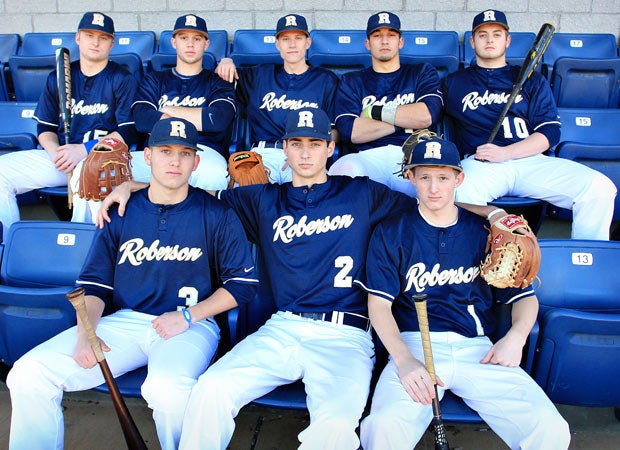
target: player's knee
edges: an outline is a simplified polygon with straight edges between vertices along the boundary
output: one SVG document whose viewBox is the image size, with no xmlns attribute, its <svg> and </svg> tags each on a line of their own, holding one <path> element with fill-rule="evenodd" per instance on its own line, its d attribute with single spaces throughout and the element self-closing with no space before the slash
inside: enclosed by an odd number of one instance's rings
<svg viewBox="0 0 620 450">
<path fill-rule="evenodd" d="M 42 385 L 46 379 L 45 375 L 41 373 L 41 364 L 36 360 L 26 356 L 19 359 L 13 366 L 9 372 L 6 379 L 6 384 L 11 392 L 31 391 Z"/>
<path fill-rule="evenodd" d="M 196 380 L 186 377 L 173 376 L 172 374 L 167 373 L 159 376 L 148 375 L 141 388 L 141 392 L 143 397 L 147 402 L 150 408 L 155 410 L 170 411 L 184 411 L 192 389 L 195 384 Z"/>
<path fill-rule="evenodd" d="M 359 161 L 355 154 L 351 155 L 346 155 L 338 160 L 333 164 L 329 170 L 329 175 L 344 175 L 352 177 L 365 176 L 366 174 L 363 165 Z"/>
<path fill-rule="evenodd" d="M 592 192 L 598 193 L 601 197 L 614 199 L 617 194 L 617 189 L 613 182 L 608 177 L 601 173 L 598 173 L 593 182 L 592 188 Z"/>
<path fill-rule="evenodd" d="M 566 450 L 569 446 L 571 438 L 569 426 L 565 419 L 557 411 L 553 406 L 549 408 L 543 408 L 536 419 L 535 428 L 532 432 L 527 433 L 526 441 L 521 443 L 522 448 L 543 448 L 553 450 Z"/>
</svg>

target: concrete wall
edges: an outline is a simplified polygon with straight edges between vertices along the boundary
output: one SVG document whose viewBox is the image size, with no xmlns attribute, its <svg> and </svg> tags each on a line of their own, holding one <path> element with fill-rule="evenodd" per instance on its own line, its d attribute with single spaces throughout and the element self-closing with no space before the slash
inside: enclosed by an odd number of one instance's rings
<svg viewBox="0 0 620 450">
<path fill-rule="evenodd" d="M 350 0 L 208 0 L 201 2 L 191 0 L 0 0 L 0 29 L 2 33 L 17 33 L 21 35 L 28 32 L 74 31 L 84 11 L 95 10 L 109 14 L 114 19 L 117 30 L 152 30 L 158 34 L 165 29 L 171 29 L 177 16 L 191 12 L 204 17 L 210 29 L 226 29 L 231 40 L 236 29 L 253 28 L 274 28 L 278 18 L 288 13 L 295 12 L 305 16 L 311 28 L 336 29 L 364 29 L 369 15 L 381 10 L 390 10 L 400 16 L 403 29 L 438 30 L 457 30 L 460 35 L 471 27 L 471 22 L 475 14 L 489 7 L 505 11 L 512 31 L 537 31 L 543 22 L 555 23 L 557 32 L 611 33 L 620 38 L 620 0 L 494 0 L 392 0 L 372 1 Z M 202 5 L 200 10 L 194 9 L 197 4 Z"/>
</svg>

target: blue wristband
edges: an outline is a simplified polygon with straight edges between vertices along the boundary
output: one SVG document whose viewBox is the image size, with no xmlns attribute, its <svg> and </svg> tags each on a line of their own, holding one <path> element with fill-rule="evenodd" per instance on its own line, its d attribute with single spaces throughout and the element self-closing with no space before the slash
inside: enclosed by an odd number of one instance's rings
<svg viewBox="0 0 620 450">
<path fill-rule="evenodd" d="M 192 322 L 192 316 L 188 308 L 186 307 L 185 306 L 182 310 L 182 313 L 184 318 L 187 322 L 188 324 L 188 328 L 191 326 Z"/>
<path fill-rule="evenodd" d="M 83 144 L 85 147 L 88 155 L 92 149 L 99 141 L 98 139 L 94 139 L 83 143 Z"/>
</svg>

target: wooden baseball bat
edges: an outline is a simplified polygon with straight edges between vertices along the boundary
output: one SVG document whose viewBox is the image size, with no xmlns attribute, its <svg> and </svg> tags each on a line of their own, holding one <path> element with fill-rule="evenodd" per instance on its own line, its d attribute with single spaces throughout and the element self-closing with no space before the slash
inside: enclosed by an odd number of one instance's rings
<svg viewBox="0 0 620 450">
<path fill-rule="evenodd" d="M 66 294 L 67 299 L 71 302 L 75 309 L 77 314 L 85 329 L 89 342 L 98 362 L 111 396 L 127 445 L 129 450 L 147 450 L 147 447 L 125 403 L 105 358 L 99 341 L 89 320 L 86 309 L 83 288 L 77 288 Z"/>
<path fill-rule="evenodd" d="M 416 294 L 412 296 L 417 314 L 422 341 L 425 364 L 427 370 L 434 384 L 435 396 L 432 403 L 433 415 L 432 425 L 435 443 L 435 450 L 450 450 L 443 421 L 440 410 L 437 384 L 430 338 L 427 311 L 427 294 Z"/>
<path fill-rule="evenodd" d="M 72 92 L 71 76 L 70 53 L 68 49 L 64 47 L 56 48 L 56 65 L 57 83 L 59 98 L 59 105 L 60 117 L 62 121 L 64 130 L 64 145 L 69 144 L 71 128 L 71 114 Z M 72 208 L 72 197 L 73 195 L 70 181 L 72 176 L 72 170 L 67 175 L 68 203 L 69 210 Z"/>
<path fill-rule="evenodd" d="M 537 66 L 549 44 L 556 28 L 550 23 L 544 23 L 541 27 L 532 45 L 525 58 L 508 99 L 486 143 L 491 143 L 495 138 L 511 106 L 525 83 L 529 78 Z"/>
</svg>

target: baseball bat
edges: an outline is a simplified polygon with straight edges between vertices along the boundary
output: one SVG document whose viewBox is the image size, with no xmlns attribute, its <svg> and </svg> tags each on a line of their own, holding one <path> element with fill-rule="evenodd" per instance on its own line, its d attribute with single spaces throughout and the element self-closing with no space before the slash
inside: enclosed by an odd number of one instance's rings
<svg viewBox="0 0 620 450">
<path fill-rule="evenodd" d="M 544 23 L 541 27 L 533 43 L 524 60 L 519 73 L 514 84 L 508 99 L 486 143 L 491 143 L 495 138 L 509 109 L 514 102 L 517 96 L 525 83 L 529 78 L 537 66 L 549 44 L 556 28 L 550 23 Z"/>
<path fill-rule="evenodd" d="M 59 97 L 59 105 L 60 117 L 63 124 L 64 132 L 64 145 L 69 144 L 71 128 L 71 114 L 72 92 L 71 76 L 70 53 L 67 48 L 61 47 L 56 49 L 56 63 L 57 85 Z M 72 208 L 72 197 L 73 195 L 70 182 L 72 175 L 72 170 L 67 175 L 68 203 L 69 210 Z"/>
<path fill-rule="evenodd" d="M 450 450 L 443 421 L 440 410 L 437 383 L 429 331 L 427 311 L 427 294 L 416 294 L 412 296 L 417 314 L 421 337 L 426 368 L 434 384 L 435 396 L 432 403 L 433 414 L 432 427 L 434 435 L 435 446 L 435 450 Z"/>
<path fill-rule="evenodd" d="M 104 356 L 103 350 L 88 317 L 86 309 L 83 288 L 77 288 L 66 294 L 67 299 L 71 302 L 86 331 L 89 342 L 94 353 L 105 380 L 113 402 L 127 445 L 129 450 L 147 450 L 147 447 L 126 405 Z"/>
</svg>

